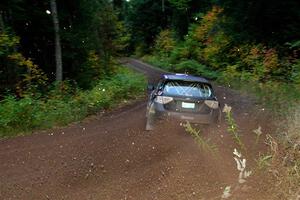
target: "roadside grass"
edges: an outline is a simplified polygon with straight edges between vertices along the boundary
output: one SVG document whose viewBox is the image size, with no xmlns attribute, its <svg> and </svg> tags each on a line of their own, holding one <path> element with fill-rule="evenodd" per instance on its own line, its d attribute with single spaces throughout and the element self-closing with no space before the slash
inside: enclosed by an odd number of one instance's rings
<svg viewBox="0 0 300 200">
<path fill-rule="evenodd" d="M 264 170 L 271 166 L 271 163 L 270 163 L 273 157 L 272 155 L 264 154 L 262 154 L 260 153 L 257 160 L 256 159 L 258 169 L 260 170 Z"/>
<path fill-rule="evenodd" d="M 256 160 L 257 164 L 257 169 L 264 175 L 268 174 L 274 180 L 275 188 L 270 188 L 275 199 L 288 199 L 295 200 L 300 198 L 300 128 L 300 89 L 293 84 L 274 82 L 269 82 L 258 84 L 251 80 L 243 80 L 240 78 L 233 79 L 225 81 L 222 76 L 218 81 L 226 85 L 230 84 L 232 88 L 242 91 L 246 91 L 256 97 L 258 102 L 271 114 L 272 120 L 277 129 L 276 133 L 267 134 L 264 142 L 268 147 L 268 151 L 261 154 L 259 156 Z M 252 132 L 254 132 L 256 136 L 256 145 L 261 138 L 262 133 L 260 127 Z"/>
<path fill-rule="evenodd" d="M 40 97 L 36 97 L 26 96 L 22 99 L 18 99 L 13 96 L 8 96 L 1 101 L 0 102 L 0 138 L 28 134 L 34 130 L 52 128 L 50 127 L 66 125 L 71 122 L 83 120 L 87 116 L 95 113 L 101 110 L 111 108 L 120 103 L 144 95 L 144 89 L 146 86 L 145 78 L 141 75 L 131 71 L 128 69 L 119 67 L 115 75 L 103 80 L 101 80 L 90 90 L 84 91 L 77 88 L 68 88 L 68 82 L 55 87 L 45 95 Z"/>
<path fill-rule="evenodd" d="M 274 180 L 275 187 L 273 193 L 275 199 L 300 199 L 300 193 L 300 123 L 300 89 L 298 85 L 288 83 L 271 81 L 259 84 L 253 80 L 244 80 L 238 76 L 230 79 L 222 77 L 219 80 L 219 82 L 232 87 L 241 91 L 246 91 L 256 97 L 258 102 L 271 114 L 272 120 L 277 129 L 278 130 L 274 133 L 266 135 L 265 144 L 268 145 L 268 152 L 259 155 L 258 159 L 256 160 L 258 169 L 264 174 L 269 174 Z M 256 135 L 256 142 L 257 144 L 262 134 L 259 128 L 253 131 Z"/>
<path fill-rule="evenodd" d="M 238 144 L 241 149 L 245 150 L 245 147 L 240 138 L 238 131 L 238 126 L 234 118 L 233 117 L 232 112 L 232 108 L 226 104 L 225 105 L 223 109 L 224 114 L 225 112 L 225 119 L 227 123 L 227 131 L 231 136 L 233 140 L 236 144 Z"/>
<path fill-rule="evenodd" d="M 184 127 L 186 132 L 190 134 L 194 139 L 196 143 L 200 146 L 201 149 L 212 154 L 213 156 L 217 156 L 218 152 L 217 146 L 210 141 L 209 139 L 205 139 L 201 134 L 201 131 L 196 129 L 188 122 L 187 122 L 182 126 Z"/>
<path fill-rule="evenodd" d="M 271 165 L 266 169 L 272 174 L 276 181 L 276 185 L 277 187 L 276 192 L 276 196 L 280 199 L 300 199 L 300 135 L 300 128 L 299 130 L 300 123 L 300 119 L 299 115 L 300 111 L 299 107 L 293 111 L 295 112 L 291 112 L 285 123 L 285 126 L 279 131 L 279 136 L 275 138 L 271 137 L 267 138 L 266 144 L 270 146 L 269 154 L 272 155 Z"/>
</svg>

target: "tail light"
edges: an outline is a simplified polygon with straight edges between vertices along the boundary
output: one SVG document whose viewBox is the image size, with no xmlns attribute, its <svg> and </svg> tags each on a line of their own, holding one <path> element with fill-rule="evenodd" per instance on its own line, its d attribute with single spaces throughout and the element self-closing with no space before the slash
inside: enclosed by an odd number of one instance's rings
<svg viewBox="0 0 300 200">
<path fill-rule="evenodd" d="M 160 96 L 156 96 L 155 101 L 157 103 L 162 104 L 166 104 L 171 102 L 172 100 L 173 102 L 173 98 L 172 97 Z"/>
<path fill-rule="evenodd" d="M 219 102 L 218 101 L 210 100 L 205 100 L 204 103 L 210 108 L 215 109 L 219 108 Z"/>
</svg>

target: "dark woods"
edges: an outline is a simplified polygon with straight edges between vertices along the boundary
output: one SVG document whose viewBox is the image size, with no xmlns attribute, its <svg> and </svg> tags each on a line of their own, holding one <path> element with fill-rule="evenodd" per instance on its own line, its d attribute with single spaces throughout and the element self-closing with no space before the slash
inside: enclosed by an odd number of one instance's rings
<svg viewBox="0 0 300 200">
<path fill-rule="evenodd" d="M 219 7 L 223 11 L 218 13 L 218 17 L 208 29 L 205 37 L 197 41 L 197 46 L 202 46 L 214 40 L 229 40 L 226 49 L 231 49 L 240 45 L 249 55 L 254 44 L 260 44 L 256 47 L 263 50 L 265 54 L 272 56 L 275 50 L 279 60 L 283 58 L 285 68 L 295 68 L 290 66 L 296 63 L 299 46 L 300 32 L 300 4 L 298 0 L 277 1 L 265 0 L 261 1 L 213 0 L 118 0 L 111 1 L 105 0 L 68 0 L 64 1 L 12 0 L 3 0 L 0 4 L 0 88 L 1 97 L 11 92 L 20 95 L 29 90 L 42 90 L 56 79 L 58 65 L 56 59 L 59 55 L 55 47 L 57 35 L 59 37 L 63 70 L 62 75 L 64 80 L 68 80 L 82 88 L 86 89 L 92 87 L 95 81 L 113 74 L 113 57 L 133 54 L 140 55 L 152 53 L 157 47 L 156 39 L 162 30 L 170 30 L 170 36 L 178 45 L 184 41 L 196 41 L 196 38 L 189 39 L 195 28 L 209 14 L 213 15 L 212 7 Z M 185 59 L 193 59 L 207 65 L 216 65 L 202 52 L 200 57 L 191 52 Z M 223 51 L 229 55 L 219 59 L 223 62 L 218 64 L 224 68 L 224 61 L 231 64 L 236 63 L 236 59 L 232 58 L 232 52 Z M 56 30 L 53 21 L 53 9 L 51 9 L 51 3 L 55 2 L 57 6 L 57 19 L 59 25 Z M 244 45 L 252 45 L 248 50 Z M 279 73 L 286 73 L 286 69 Z M 209 18 L 208 23 L 213 22 Z M 220 36 L 227 36 L 225 39 Z"/>
<path fill-rule="evenodd" d="M 55 81 L 56 71 L 57 66 L 56 59 L 56 36 L 60 37 L 60 44 L 63 67 L 63 75 L 64 79 L 75 80 L 82 88 L 88 88 L 93 84 L 93 80 L 97 80 L 112 73 L 112 56 L 116 56 L 126 41 L 122 41 L 124 33 L 124 27 L 110 1 L 102 0 L 96 0 L 83 1 L 81 0 L 63 1 L 11 0 L 6 0 L 0 2 L 0 26 L 1 30 L 0 41 L 0 66 L 1 92 L 2 94 L 9 90 L 15 92 L 23 92 L 18 90 L 26 90 L 34 84 L 39 85 L 42 79 L 44 83 L 48 84 Z M 57 27 L 54 26 L 53 19 L 53 10 L 50 5 L 54 2 L 57 6 Z"/>
</svg>

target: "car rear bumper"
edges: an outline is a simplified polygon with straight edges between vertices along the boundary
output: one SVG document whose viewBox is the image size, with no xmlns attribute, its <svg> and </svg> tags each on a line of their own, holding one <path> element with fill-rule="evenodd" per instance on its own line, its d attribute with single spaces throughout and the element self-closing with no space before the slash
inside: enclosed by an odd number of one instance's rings
<svg viewBox="0 0 300 200">
<path fill-rule="evenodd" d="M 161 105 L 154 105 L 154 111 L 153 113 L 156 119 L 162 119 L 160 120 L 169 119 L 173 119 L 185 122 L 187 121 L 193 123 L 206 124 L 210 124 L 216 121 L 217 118 L 218 120 L 219 110 L 219 109 L 214 110 L 213 108 L 208 114 L 203 114 L 195 112 L 177 112 L 165 110 Z"/>
<path fill-rule="evenodd" d="M 174 119 L 181 121 L 187 121 L 193 123 L 208 124 L 212 123 L 213 119 L 212 115 L 195 114 L 187 113 L 169 112 L 164 112 L 163 115 L 164 117 Z"/>
</svg>

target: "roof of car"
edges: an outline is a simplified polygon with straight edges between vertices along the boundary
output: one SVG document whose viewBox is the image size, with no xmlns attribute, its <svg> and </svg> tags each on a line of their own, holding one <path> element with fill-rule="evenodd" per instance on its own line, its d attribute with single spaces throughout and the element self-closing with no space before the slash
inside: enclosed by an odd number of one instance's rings
<svg viewBox="0 0 300 200">
<path fill-rule="evenodd" d="M 163 78 L 167 80 L 174 80 L 191 81 L 206 83 L 209 83 L 209 81 L 203 77 L 190 75 L 186 74 L 166 74 L 162 76 L 164 77 Z"/>
</svg>

